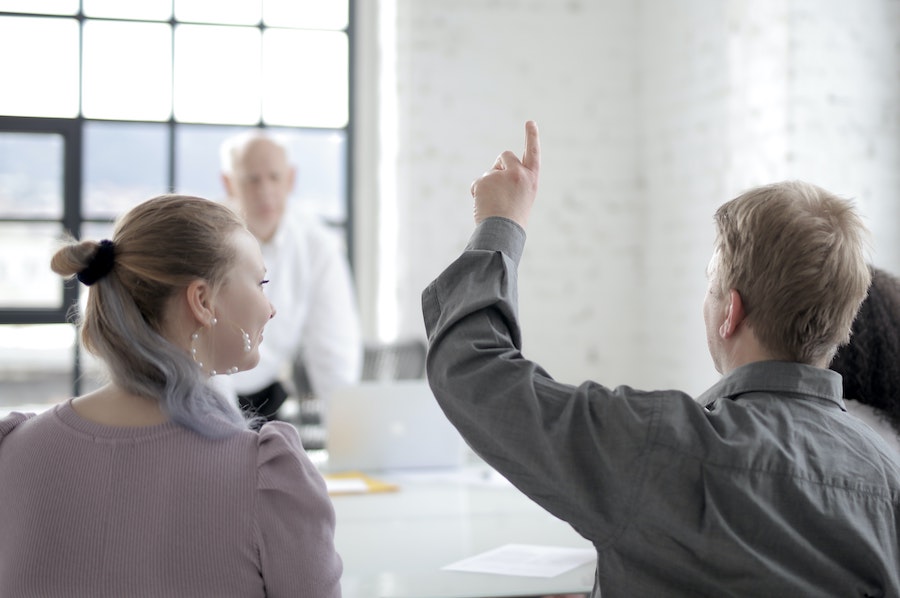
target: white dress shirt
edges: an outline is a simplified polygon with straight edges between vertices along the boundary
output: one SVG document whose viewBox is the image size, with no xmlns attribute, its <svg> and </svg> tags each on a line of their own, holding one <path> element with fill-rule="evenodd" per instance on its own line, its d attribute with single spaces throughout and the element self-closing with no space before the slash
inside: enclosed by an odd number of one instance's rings
<svg viewBox="0 0 900 598">
<path fill-rule="evenodd" d="M 305 364 L 314 396 L 325 399 L 336 388 L 358 382 L 361 374 L 363 353 L 358 311 L 346 255 L 335 236 L 315 221 L 313 216 L 287 213 L 271 241 L 260 245 L 267 270 L 265 291 L 276 310 L 276 315 L 266 326 L 260 349 L 260 360 L 256 368 L 230 376 L 229 381 L 239 395 L 256 392 L 276 381 L 288 377 L 293 363 L 299 359 Z"/>
</svg>

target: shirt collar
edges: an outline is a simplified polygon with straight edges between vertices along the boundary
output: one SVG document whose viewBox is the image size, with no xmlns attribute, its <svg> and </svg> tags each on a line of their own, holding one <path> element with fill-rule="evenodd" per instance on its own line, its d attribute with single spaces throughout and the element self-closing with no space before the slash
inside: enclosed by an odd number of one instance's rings
<svg viewBox="0 0 900 598">
<path fill-rule="evenodd" d="M 793 362 L 775 361 L 762 361 L 747 364 L 735 369 L 701 395 L 697 400 L 702 405 L 707 406 L 721 398 L 736 400 L 743 394 L 754 392 L 789 394 L 796 398 L 815 398 L 832 402 L 845 412 L 846 410 L 842 397 L 842 378 L 839 374 L 831 370 Z"/>
</svg>

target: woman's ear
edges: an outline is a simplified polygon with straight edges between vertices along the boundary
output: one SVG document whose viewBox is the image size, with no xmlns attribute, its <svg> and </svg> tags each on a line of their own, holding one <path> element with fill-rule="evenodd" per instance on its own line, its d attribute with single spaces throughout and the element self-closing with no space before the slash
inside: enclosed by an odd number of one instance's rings
<svg viewBox="0 0 900 598">
<path fill-rule="evenodd" d="M 197 279 L 189 284 L 185 292 L 188 307 L 195 319 L 202 325 L 208 325 L 214 318 L 214 314 L 212 308 L 212 290 L 207 281 L 201 279 Z"/>
</svg>

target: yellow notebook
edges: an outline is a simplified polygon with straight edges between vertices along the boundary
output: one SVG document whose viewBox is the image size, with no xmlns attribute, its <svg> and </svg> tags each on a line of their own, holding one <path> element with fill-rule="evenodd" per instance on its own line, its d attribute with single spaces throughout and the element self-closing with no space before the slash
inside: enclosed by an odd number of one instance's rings
<svg viewBox="0 0 900 598">
<path fill-rule="evenodd" d="M 345 472 L 325 474 L 324 477 L 328 490 L 329 495 L 335 496 L 339 495 L 358 494 L 382 492 L 393 492 L 399 489 L 398 485 L 378 480 L 358 471 L 349 471 Z"/>
</svg>

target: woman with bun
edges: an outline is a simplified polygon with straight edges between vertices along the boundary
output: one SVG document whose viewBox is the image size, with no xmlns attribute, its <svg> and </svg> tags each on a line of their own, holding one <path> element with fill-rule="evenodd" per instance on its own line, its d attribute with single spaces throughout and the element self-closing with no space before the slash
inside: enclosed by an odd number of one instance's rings
<svg viewBox="0 0 900 598">
<path fill-rule="evenodd" d="M 236 406 L 208 385 L 209 377 L 254 368 L 265 325 L 276 313 L 263 292 L 265 268 L 257 242 L 237 216 L 225 206 L 202 198 L 168 195 L 151 199 L 130 210 L 118 223 L 111 240 L 71 242 L 55 253 L 50 267 L 64 277 L 75 277 L 90 288 L 80 332 L 83 345 L 106 365 L 109 381 L 96 391 L 71 399 L 37 416 L 14 413 L 0 421 L 0 595 L 7 597 L 219 597 L 339 596 L 342 565 L 334 547 L 334 512 L 321 476 L 305 454 L 295 428 L 280 422 L 267 423 L 257 432 Z"/>
</svg>

